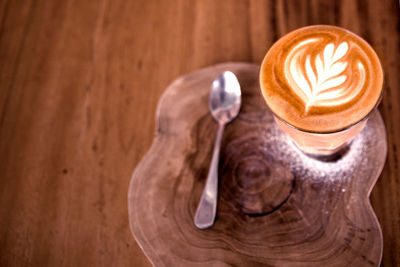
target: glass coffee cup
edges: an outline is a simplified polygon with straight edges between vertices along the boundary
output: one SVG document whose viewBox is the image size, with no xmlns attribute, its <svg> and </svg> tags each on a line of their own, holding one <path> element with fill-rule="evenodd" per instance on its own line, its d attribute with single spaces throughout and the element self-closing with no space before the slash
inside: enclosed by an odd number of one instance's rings
<svg viewBox="0 0 400 267">
<path fill-rule="evenodd" d="M 271 110 L 277 124 L 294 142 L 299 149 L 307 154 L 315 156 L 326 156 L 334 154 L 347 146 L 356 135 L 362 131 L 366 124 L 369 116 L 376 108 L 380 101 L 382 93 L 383 73 L 379 59 L 370 45 L 364 40 L 355 34 L 340 27 L 324 25 L 314 25 L 296 30 L 285 35 L 272 46 L 265 56 L 260 69 L 260 85 L 262 94 L 268 106 Z"/>
</svg>

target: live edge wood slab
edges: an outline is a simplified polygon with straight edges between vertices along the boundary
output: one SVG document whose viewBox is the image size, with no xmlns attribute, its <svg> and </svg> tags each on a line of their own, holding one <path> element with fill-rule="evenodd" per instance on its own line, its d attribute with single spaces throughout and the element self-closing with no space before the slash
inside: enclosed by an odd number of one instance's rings
<svg viewBox="0 0 400 267">
<path fill-rule="evenodd" d="M 381 117 L 377 111 L 372 114 L 363 132 L 337 157 L 327 160 L 317 160 L 303 155 L 277 127 L 260 94 L 258 83 L 259 65 L 243 63 L 225 63 L 203 69 L 180 77 L 167 88 L 159 104 L 156 117 L 157 129 L 154 141 L 150 149 L 135 170 L 130 184 L 128 200 L 131 229 L 137 241 L 151 262 L 157 266 L 378 266 L 381 260 L 383 243 L 381 229 L 369 201 L 369 195 L 383 168 L 387 152 L 386 135 Z M 237 75 L 242 88 L 242 107 L 239 116 L 226 127 L 222 142 L 219 169 L 220 184 L 217 217 L 214 226 L 206 230 L 198 230 L 193 223 L 193 218 L 206 178 L 217 126 L 208 110 L 208 99 L 211 82 L 220 73 L 226 70 L 232 71 Z"/>
</svg>

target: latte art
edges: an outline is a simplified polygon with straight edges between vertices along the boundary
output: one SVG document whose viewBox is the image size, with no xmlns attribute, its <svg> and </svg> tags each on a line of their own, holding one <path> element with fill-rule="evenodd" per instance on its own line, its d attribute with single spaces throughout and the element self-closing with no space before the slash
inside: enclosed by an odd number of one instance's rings
<svg viewBox="0 0 400 267">
<path fill-rule="evenodd" d="M 345 73 L 348 63 L 345 56 L 349 49 L 348 42 L 343 42 L 336 48 L 333 43 L 327 44 L 323 50 L 313 60 L 307 50 L 320 40 L 313 38 L 302 42 L 295 47 L 289 54 L 285 62 L 285 76 L 292 89 L 304 102 L 306 113 L 311 106 L 336 106 L 351 101 L 360 91 L 365 80 L 365 68 L 361 62 L 357 62 L 357 66 L 359 75 L 359 79 L 352 79 L 351 73 Z M 344 82 L 351 80 L 351 85 Z"/>
<path fill-rule="evenodd" d="M 263 94 L 268 105 L 277 116 L 298 128 L 318 132 L 338 130 L 356 123 L 362 118 L 375 106 L 379 99 L 382 86 L 382 72 L 379 60 L 370 46 L 363 40 L 357 36 L 341 28 L 330 26 L 314 26 L 301 29 L 288 34 L 276 42 L 264 58 L 260 73 L 260 83 Z"/>
</svg>

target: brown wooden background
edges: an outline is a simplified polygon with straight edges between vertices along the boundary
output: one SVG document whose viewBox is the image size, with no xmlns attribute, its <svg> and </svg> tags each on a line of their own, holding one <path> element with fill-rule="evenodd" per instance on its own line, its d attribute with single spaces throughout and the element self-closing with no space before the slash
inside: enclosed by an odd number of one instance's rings
<svg viewBox="0 0 400 267">
<path fill-rule="evenodd" d="M 127 190 L 132 172 L 151 144 L 155 128 L 154 117 L 157 103 L 165 87 L 180 75 L 199 68 L 226 61 L 240 61 L 260 63 L 267 50 L 275 40 L 289 31 L 310 24 L 332 24 L 342 26 L 356 32 L 373 45 L 382 61 L 385 74 L 385 95 L 379 108 L 386 124 L 389 147 L 387 162 L 382 175 L 371 195 L 371 201 L 382 227 L 384 240 L 383 266 L 400 266 L 400 82 L 399 6 L 396 0 L 371 1 L 277 1 L 151 0 L 135 1 L 75 0 L 58 1 L 42 0 L 0 0 L 0 266 L 149 266 L 150 264 L 134 240 L 129 229 L 127 202 Z"/>
</svg>

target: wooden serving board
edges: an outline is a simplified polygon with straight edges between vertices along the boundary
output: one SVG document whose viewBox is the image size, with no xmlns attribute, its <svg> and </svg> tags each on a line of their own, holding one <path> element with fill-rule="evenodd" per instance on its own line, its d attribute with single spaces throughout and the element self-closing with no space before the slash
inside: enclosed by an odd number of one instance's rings
<svg viewBox="0 0 400 267">
<path fill-rule="evenodd" d="M 131 229 L 138 243 L 154 266 L 379 266 L 382 254 L 382 235 L 380 227 L 369 201 L 369 195 L 381 172 L 385 161 L 387 149 L 385 128 L 379 113 L 375 111 L 369 119 L 366 127 L 343 153 L 334 159 L 323 161 L 310 158 L 302 154 L 276 126 L 268 109 L 262 98 L 258 84 L 259 65 L 243 63 L 227 63 L 206 68 L 186 75 L 178 79 L 167 88 L 159 103 L 156 116 L 157 126 L 155 139 L 149 151 L 134 171 L 129 190 L 128 202 Z M 203 189 L 209 166 L 217 125 L 208 111 L 208 99 L 211 83 L 216 76 L 226 70 L 232 71 L 237 75 L 242 88 L 242 107 L 239 116 L 225 128 L 221 149 L 219 168 L 220 179 L 217 218 L 214 226 L 206 230 L 198 230 L 193 223 L 193 217 Z"/>
</svg>

